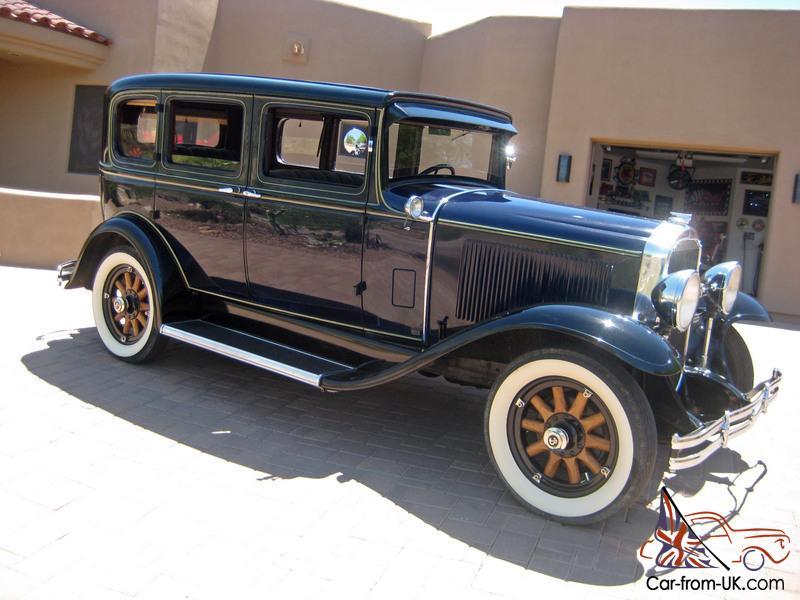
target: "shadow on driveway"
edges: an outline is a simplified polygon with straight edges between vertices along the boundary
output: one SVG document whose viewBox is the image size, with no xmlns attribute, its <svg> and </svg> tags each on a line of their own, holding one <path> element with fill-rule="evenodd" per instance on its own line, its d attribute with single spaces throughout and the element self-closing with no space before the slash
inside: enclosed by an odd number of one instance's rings
<svg viewBox="0 0 800 600">
<path fill-rule="evenodd" d="M 644 571 L 637 559 L 637 548 L 652 534 L 658 516 L 640 503 L 603 523 L 587 527 L 564 526 L 536 516 L 520 506 L 498 481 L 485 450 L 482 433 L 485 392 L 415 375 L 375 390 L 341 394 L 325 394 L 194 348 L 172 343 L 156 362 L 135 366 L 116 360 L 105 351 L 94 329 L 81 329 L 65 339 L 49 340 L 47 348 L 24 356 L 22 361 L 31 373 L 75 397 L 158 434 L 217 457 L 281 478 L 317 478 L 339 473 L 339 481 L 355 479 L 444 533 L 501 559 L 552 576 L 594 585 L 620 585 L 640 579 Z M 695 472 L 670 479 L 670 486 L 690 491 L 702 488 L 704 474 Z M 716 458 L 740 470 L 748 466 L 734 453 L 721 450 Z M 648 489 L 648 500 L 656 497 L 661 471 Z M 665 448 L 661 446 L 659 470 L 666 464 Z"/>
</svg>

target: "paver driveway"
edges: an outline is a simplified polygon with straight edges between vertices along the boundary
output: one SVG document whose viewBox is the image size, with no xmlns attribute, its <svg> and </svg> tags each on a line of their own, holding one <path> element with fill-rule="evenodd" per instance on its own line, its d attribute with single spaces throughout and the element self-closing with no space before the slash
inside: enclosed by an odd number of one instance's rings
<svg viewBox="0 0 800 600">
<path fill-rule="evenodd" d="M 559 592 L 578 597 L 654 595 L 645 586 L 646 571 L 635 551 L 655 526 L 659 480 L 653 481 L 647 501 L 602 524 L 583 528 L 560 526 L 527 513 L 506 493 L 491 469 L 482 441 L 483 393 L 419 376 L 362 393 L 327 395 L 186 346 L 171 345 L 161 360 L 137 368 L 107 355 L 92 326 L 87 292 L 57 289 L 53 273 L 0 267 L 0 598 L 86 599 L 91 598 L 373 598 L 528 597 Z M 788 594 L 799 592 L 798 467 L 797 349 L 800 331 L 743 326 L 762 376 L 775 364 L 787 374 L 781 397 L 758 426 L 703 467 L 667 480 L 684 513 L 704 509 L 732 516 L 734 526 L 782 527 L 792 538 L 792 556 L 766 574 L 784 578 Z"/>
</svg>

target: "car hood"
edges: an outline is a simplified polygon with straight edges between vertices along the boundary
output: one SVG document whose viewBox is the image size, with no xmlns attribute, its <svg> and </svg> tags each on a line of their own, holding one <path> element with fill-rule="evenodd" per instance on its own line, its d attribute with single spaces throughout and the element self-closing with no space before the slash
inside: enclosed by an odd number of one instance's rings
<svg viewBox="0 0 800 600">
<path fill-rule="evenodd" d="M 450 187 L 449 192 L 439 188 L 421 195 L 432 207 L 446 197 L 449 201 L 439 210 L 438 219 L 440 224 L 469 227 L 544 239 L 551 242 L 579 245 L 621 252 L 628 254 L 642 253 L 645 245 L 660 221 L 547 201 L 501 190 Z"/>
</svg>

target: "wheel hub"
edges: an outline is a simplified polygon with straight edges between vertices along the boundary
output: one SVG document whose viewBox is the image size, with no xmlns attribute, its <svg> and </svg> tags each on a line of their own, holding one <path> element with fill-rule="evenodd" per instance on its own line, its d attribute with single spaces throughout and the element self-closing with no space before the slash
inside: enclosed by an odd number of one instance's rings
<svg viewBox="0 0 800 600">
<path fill-rule="evenodd" d="M 570 441 L 568 434 L 564 429 L 557 427 L 550 427 L 545 431 L 543 436 L 545 445 L 551 450 L 554 451 L 562 450 L 566 449 Z"/>
<path fill-rule="evenodd" d="M 112 304 L 113 310 L 118 314 L 124 312 L 126 308 L 126 304 L 125 300 L 121 297 L 114 297 Z"/>
</svg>

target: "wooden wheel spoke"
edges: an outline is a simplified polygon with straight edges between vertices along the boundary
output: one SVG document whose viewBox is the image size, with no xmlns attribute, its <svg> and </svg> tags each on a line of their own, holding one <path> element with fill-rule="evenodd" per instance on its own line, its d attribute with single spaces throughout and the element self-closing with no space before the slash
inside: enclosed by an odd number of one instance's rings
<svg viewBox="0 0 800 600">
<path fill-rule="evenodd" d="M 124 280 L 126 289 L 133 289 L 133 281 L 132 277 L 130 273 L 126 271 L 124 274 Z"/>
<path fill-rule="evenodd" d="M 563 458 L 565 464 L 568 478 L 570 484 L 578 484 L 580 481 L 580 470 L 576 460 L 573 456 L 572 458 Z"/>
<path fill-rule="evenodd" d="M 547 404 L 539 395 L 535 395 L 530 401 L 532 405 L 536 408 L 543 420 L 546 421 L 552 416 L 553 412 Z"/>
<path fill-rule="evenodd" d="M 521 424 L 522 428 L 528 431 L 535 432 L 540 434 L 544 432 L 544 423 L 531 419 L 522 419 Z"/>
<path fill-rule="evenodd" d="M 597 436 L 591 434 L 587 434 L 585 438 L 585 448 L 594 449 L 604 452 L 610 452 L 610 443 L 607 439 Z"/>
<path fill-rule="evenodd" d="M 589 398 L 585 396 L 582 392 L 576 392 L 576 396 L 570 408 L 569 413 L 576 418 L 579 419 L 581 418 L 588 402 Z"/>
<path fill-rule="evenodd" d="M 142 285 L 142 281 L 140 276 L 137 271 L 134 278 L 133 283 L 131 287 L 132 290 L 137 291 L 140 285 L 141 286 Z"/>
<path fill-rule="evenodd" d="M 554 402 L 554 412 L 559 413 L 566 412 L 567 408 L 564 390 L 562 386 L 553 386 L 552 390 Z"/>
<path fill-rule="evenodd" d="M 589 450 L 585 448 L 575 457 L 582 462 L 595 475 L 599 473 L 602 467 Z"/>
<path fill-rule="evenodd" d="M 532 457 L 541 453 L 549 450 L 542 440 L 540 440 L 527 446 L 525 450 L 528 456 Z"/>
<path fill-rule="evenodd" d="M 130 320 L 126 320 L 123 327 L 123 334 L 125 335 L 129 335 L 131 330 L 131 324 Z"/>
<path fill-rule="evenodd" d="M 122 312 L 117 314 L 113 317 L 114 320 L 119 322 L 120 321 L 126 316 L 126 313 Z"/>
<path fill-rule="evenodd" d="M 143 286 L 141 290 L 137 292 L 137 295 L 140 301 L 142 301 L 148 298 L 148 295 L 147 288 Z"/>
<path fill-rule="evenodd" d="M 126 290 L 124 285 L 118 278 L 114 283 L 115 287 L 119 290 L 121 294 L 125 295 Z"/>
<path fill-rule="evenodd" d="M 130 321 L 130 322 L 133 328 L 134 337 L 139 335 L 140 328 L 139 323 L 137 319 L 134 319 Z"/>
<path fill-rule="evenodd" d="M 543 472 L 545 476 L 552 478 L 555 474 L 561 462 L 561 457 L 554 453 L 551 453 L 548 458 L 548 460 Z"/>
<path fill-rule="evenodd" d="M 137 316 L 135 320 L 139 323 L 140 323 L 142 327 L 146 327 L 147 323 L 147 319 L 144 314 L 144 313 L 140 312 Z"/>
<path fill-rule="evenodd" d="M 599 412 L 584 419 L 581 419 L 580 422 L 584 429 L 587 433 L 595 428 L 600 426 L 606 423 L 604 416 Z"/>
<path fill-rule="evenodd" d="M 150 310 L 150 308 L 149 304 L 145 303 L 141 303 L 139 307 L 140 314 L 146 312 Z"/>
</svg>

